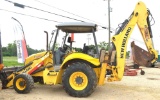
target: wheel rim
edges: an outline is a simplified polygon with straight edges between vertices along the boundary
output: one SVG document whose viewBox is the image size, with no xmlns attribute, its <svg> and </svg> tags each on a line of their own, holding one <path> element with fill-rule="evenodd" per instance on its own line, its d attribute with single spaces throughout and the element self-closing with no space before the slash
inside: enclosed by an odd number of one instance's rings
<svg viewBox="0 0 160 100">
<path fill-rule="evenodd" d="M 86 88 L 88 83 L 88 79 L 86 75 L 82 72 L 75 72 L 70 76 L 69 81 L 69 82 L 71 86 L 74 90 L 82 90 Z"/>
<path fill-rule="evenodd" d="M 20 90 L 24 90 L 26 87 L 26 81 L 22 78 L 18 78 L 20 79 L 17 79 L 16 83 L 16 87 Z"/>
</svg>

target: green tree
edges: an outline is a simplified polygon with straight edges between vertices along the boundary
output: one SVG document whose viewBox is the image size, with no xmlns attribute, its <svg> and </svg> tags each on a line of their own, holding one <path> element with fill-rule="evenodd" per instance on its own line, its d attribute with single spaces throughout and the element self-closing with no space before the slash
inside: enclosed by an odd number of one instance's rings
<svg viewBox="0 0 160 100">
<path fill-rule="evenodd" d="M 94 53 L 96 53 L 96 49 L 95 45 L 89 45 L 88 48 L 89 46 L 89 50 L 94 50 Z"/>
<path fill-rule="evenodd" d="M 129 58 L 130 56 L 130 51 L 127 51 L 126 54 L 126 58 Z"/>
<path fill-rule="evenodd" d="M 103 41 L 99 43 L 98 46 L 101 50 L 102 48 L 106 50 L 107 52 L 109 48 L 108 45 L 109 47 L 108 43 L 107 43 L 104 41 Z"/>
<path fill-rule="evenodd" d="M 73 47 L 73 49 L 77 52 L 82 52 L 82 49 L 81 48 Z"/>
<path fill-rule="evenodd" d="M 30 55 L 40 52 L 45 51 L 43 49 L 39 50 L 30 48 L 30 46 L 28 44 L 27 47 L 28 55 Z"/>
<path fill-rule="evenodd" d="M 8 49 L 7 47 L 2 47 L 2 52 L 3 56 L 10 56 L 10 52 L 9 54 Z"/>
<path fill-rule="evenodd" d="M 3 56 L 17 56 L 17 50 L 16 41 L 12 42 L 14 43 L 10 43 L 6 46 L 8 47 L 2 47 L 2 50 Z M 30 48 L 30 47 L 28 44 L 27 47 L 28 55 L 29 55 L 40 52 L 44 51 L 44 49 L 39 50 Z"/>
<path fill-rule="evenodd" d="M 17 56 L 17 52 L 16 54 L 17 50 L 16 47 L 16 42 L 14 40 L 14 43 L 9 43 L 7 47 L 6 52 L 4 51 L 2 51 L 6 53 L 4 54 L 7 54 L 9 56 Z"/>
</svg>

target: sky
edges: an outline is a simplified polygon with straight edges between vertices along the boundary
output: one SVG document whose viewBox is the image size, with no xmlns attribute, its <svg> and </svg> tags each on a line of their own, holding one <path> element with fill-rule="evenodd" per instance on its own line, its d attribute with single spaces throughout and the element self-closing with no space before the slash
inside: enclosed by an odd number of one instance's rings
<svg viewBox="0 0 160 100">
<path fill-rule="evenodd" d="M 108 1 L 106 0 L 9 0 L 11 1 L 19 3 L 33 7 L 41 9 L 62 15 L 70 17 L 88 22 L 95 23 L 102 26 L 108 27 Z M 48 21 L 30 17 L 26 16 L 24 16 L 0 10 L 0 27 L 2 35 L 2 46 L 7 46 L 8 43 L 12 43 L 15 39 L 14 28 L 17 24 L 11 17 L 13 17 L 20 21 L 24 29 L 25 36 L 27 44 L 31 47 L 31 48 L 40 50 L 41 49 L 45 49 L 46 47 L 46 36 L 44 32 L 44 31 L 48 31 L 49 34 L 54 30 L 56 29 L 55 25 L 59 24 L 59 23 L 52 21 Z M 120 23 L 121 23 L 130 16 L 139 0 L 111 0 L 110 3 L 112 10 L 110 13 L 110 19 L 111 27 L 112 29 L 116 29 Z M 24 9 L 16 7 L 14 5 L 3 0 L 0 0 L 0 9 L 4 9 L 7 10 L 21 13 L 53 20 L 60 22 L 75 22 L 75 20 L 73 20 L 65 18 L 51 14 L 46 13 L 32 9 L 26 7 Z M 146 4 L 147 8 L 149 8 L 154 18 L 155 22 L 156 23 L 152 26 L 153 40 L 155 49 L 160 51 L 159 40 L 160 36 L 159 32 L 160 28 L 159 29 L 160 23 L 160 13 L 158 13 L 160 8 L 158 0 L 140 0 L 142 1 Z M 129 40 L 128 47 L 127 49 L 130 50 L 130 42 L 134 40 L 136 44 L 144 48 L 145 48 L 145 46 L 143 40 L 139 31 L 137 27 L 136 26 Z M 97 41 L 99 42 L 104 41 L 108 42 L 108 30 L 105 30 L 100 27 L 98 27 L 97 36 Z M 83 39 L 85 43 L 86 41 L 87 43 L 87 33 L 86 36 L 75 36 L 75 40 L 78 39 Z M 38 2 L 36 1 L 40 1 L 45 3 L 46 4 L 51 5 L 49 6 L 45 5 Z M 74 13 L 72 14 L 67 13 L 61 10 L 63 10 L 64 10 L 71 13 Z M 75 14 L 82 17 L 80 17 L 75 16 L 73 14 L 74 14 Z M 114 31 L 111 35 L 112 36 L 114 35 Z M 82 46 L 82 43 L 77 45 Z M 81 18 L 83 17 L 87 19 L 85 19 Z M 86 20 L 89 19 L 91 20 Z"/>
</svg>

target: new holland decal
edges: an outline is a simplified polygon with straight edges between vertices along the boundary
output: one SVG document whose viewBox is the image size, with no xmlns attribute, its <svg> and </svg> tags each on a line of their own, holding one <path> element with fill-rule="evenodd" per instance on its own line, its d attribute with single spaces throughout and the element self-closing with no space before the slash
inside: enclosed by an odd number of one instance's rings
<svg viewBox="0 0 160 100">
<path fill-rule="evenodd" d="M 120 58 L 124 58 L 124 50 L 126 46 L 126 42 L 128 38 L 128 36 L 131 30 L 131 27 L 128 27 L 128 28 L 123 39 L 121 47 Z"/>
</svg>

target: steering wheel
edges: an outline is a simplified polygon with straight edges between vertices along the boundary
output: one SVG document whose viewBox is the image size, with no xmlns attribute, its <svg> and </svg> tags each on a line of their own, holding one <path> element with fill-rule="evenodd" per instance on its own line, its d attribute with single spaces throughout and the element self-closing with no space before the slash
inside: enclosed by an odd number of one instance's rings
<svg viewBox="0 0 160 100">
<path fill-rule="evenodd" d="M 63 46 L 63 50 L 66 52 L 68 49 L 70 52 L 71 48 L 71 47 L 65 44 Z"/>
</svg>

